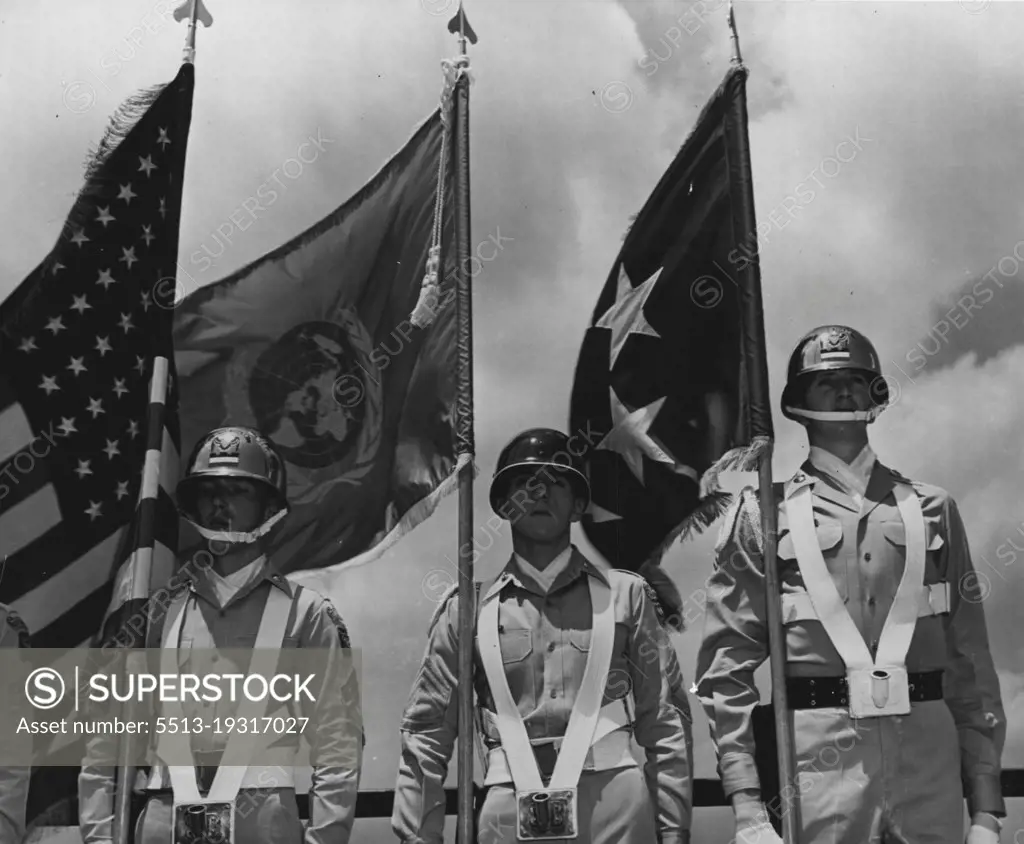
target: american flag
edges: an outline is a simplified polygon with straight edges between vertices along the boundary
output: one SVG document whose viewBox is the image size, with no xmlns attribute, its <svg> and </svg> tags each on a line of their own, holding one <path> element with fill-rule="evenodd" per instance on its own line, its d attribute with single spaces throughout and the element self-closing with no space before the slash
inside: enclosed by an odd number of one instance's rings
<svg viewBox="0 0 1024 844">
<path fill-rule="evenodd" d="M 133 597 L 144 600 L 151 584 L 138 584 L 135 596 L 116 590 L 140 545 L 140 520 L 152 523 L 153 579 L 169 577 L 177 544 L 177 519 L 172 498 L 180 441 L 173 363 L 162 428 L 149 433 L 150 387 L 155 358 L 173 359 L 171 340 L 182 186 L 194 84 L 194 66 L 185 63 L 172 83 L 137 94 L 119 108 L 88 167 L 85 182 L 54 249 L 0 306 L 0 340 L 4 362 L 0 385 L 0 602 L 12 605 L 30 627 L 33 646 L 65 650 L 67 656 L 94 643 L 107 616 Z M 69 806 L 76 791 L 77 769 L 39 766 L 34 770 L 28 815 L 30 823 L 46 813 L 51 822 L 75 822 L 52 812 L 57 805 Z M 154 432 L 161 462 L 160 489 L 143 496 L 143 469 Z"/>
</svg>

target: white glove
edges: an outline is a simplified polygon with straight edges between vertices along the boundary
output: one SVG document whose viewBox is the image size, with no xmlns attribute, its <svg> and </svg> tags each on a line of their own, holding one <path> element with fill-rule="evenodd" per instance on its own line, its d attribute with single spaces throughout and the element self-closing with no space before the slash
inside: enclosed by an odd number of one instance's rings
<svg viewBox="0 0 1024 844">
<path fill-rule="evenodd" d="M 770 823 L 763 814 L 753 817 L 736 818 L 736 829 L 735 844 L 783 844 L 782 840 L 776 833 Z M 976 844 L 972 840 L 967 844 Z"/>
<path fill-rule="evenodd" d="M 999 844 L 1000 838 L 999 833 L 976 824 L 972 824 L 967 835 L 966 844 Z"/>
</svg>

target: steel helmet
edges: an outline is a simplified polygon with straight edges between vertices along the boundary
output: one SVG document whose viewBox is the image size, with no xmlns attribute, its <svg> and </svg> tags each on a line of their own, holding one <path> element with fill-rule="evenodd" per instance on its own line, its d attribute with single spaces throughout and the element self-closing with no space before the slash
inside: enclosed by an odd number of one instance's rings
<svg viewBox="0 0 1024 844">
<path fill-rule="evenodd" d="M 860 332 L 843 325 L 826 325 L 814 329 L 800 340 L 790 358 L 786 383 L 781 402 L 783 415 L 798 422 L 800 418 L 822 421 L 874 421 L 889 402 L 889 389 L 880 368 L 878 356 L 871 342 Z M 804 407 L 806 392 L 815 373 L 836 370 L 850 370 L 862 373 L 868 380 L 873 407 L 867 411 L 846 411 L 826 412 L 810 411 Z"/>
<path fill-rule="evenodd" d="M 581 467 L 579 459 L 571 450 L 569 437 L 557 430 L 546 428 L 533 428 L 518 434 L 500 452 L 491 484 L 489 497 L 492 509 L 499 515 L 503 515 L 499 509 L 506 498 L 510 483 L 516 474 L 525 470 L 536 470 L 546 467 L 567 475 L 576 495 L 586 499 L 588 506 L 590 501 L 590 485 Z"/>
<path fill-rule="evenodd" d="M 194 448 L 188 462 L 185 474 L 177 486 L 177 499 L 179 510 L 206 538 L 230 542 L 249 543 L 265 534 L 288 513 L 286 469 L 284 462 L 268 439 L 256 430 L 239 425 L 215 429 L 203 437 Z M 260 527 L 249 533 L 226 531 L 213 531 L 198 524 L 197 494 L 200 481 L 207 478 L 233 478 L 249 480 L 269 491 L 276 506 L 276 512 Z"/>
</svg>

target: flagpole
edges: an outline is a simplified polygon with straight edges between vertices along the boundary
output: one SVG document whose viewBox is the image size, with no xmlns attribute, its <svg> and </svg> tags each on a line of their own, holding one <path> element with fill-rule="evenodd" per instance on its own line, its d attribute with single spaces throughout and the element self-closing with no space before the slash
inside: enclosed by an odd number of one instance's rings
<svg viewBox="0 0 1024 844">
<path fill-rule="evenodd" d="M 143 590 L 143 603 L 149 599 L 153 552 L 155 542 L 156 512 L 154 508 L 142 506 L 145 499 L 156 499 L 159 488 L 165 411 L 169 385 L 169 359 L 158 355 L 154 360 L 147 417 L 147 448 L 139 495 L 139 517 L 136 542 L 128 571 L 128 599 L 125 605 L 130 609 L 138 606 L 137 595 Z M 121 743 L 121 763 L 117 769 L 113 830 L 113 840 L 118 844 L 131 844 L 131 797 L 136 768 L 132 765 L 134 738 L 128 733 Z M 148 614 L 143 618 L 144 630 L 141 642 L 133 642 L 126 667 L 129 674 L 145 672 L 146 666 L 145 649 L 148 629 Z M 129 711 L 126 718 L 133 720 Z"/>
<path fill-rule="evenodd" d="M 795 777 L 795 752 L 792 717 L 787 701 L 785 668 L 786 660 L 786 644 L 781 609 L 781 593 L 777 562 L 777 506 L 773 489 L 772 464 L 774 441 L 772 437 L 761 455 L 758 468 L 761 529 L 764 542 L 763 555 L 765 570 L 766 602 L 772 701 L 778 752 L 778 767 L 780 788 L 782 833 L 784 844 L 797 844 L 797 831 L 799 827 L 799 807 Z M 752 179 L 746 179 L 745 189 L 737 192 L 743 228 L 748 237 L 756 237 L 757 230 L 754 206 Z M 750 151 L 745 93 L 738 101 L 740 130 L 736 134 L 738 157 L 744 162 L 750 163 Z M 732 64 L 746 72 L 742 59 L 732 0 L 729 1 L 728 16 L 732 45 Z M 761 372 L 754 373 L 751 382 L 754 389 L 765 394 L 757 397 L 759 406 L 768 407 L 766 362 L 761 360 Z M 763 326 L 761 322 L 759 346 L 764 349 Z M 761 302 L 756 302 L 757 310 L 761 311 Z"/>
<path fill-rule="evenodd" d="M 459 476 L 458 575 L 459 614 L 458 773 L 457 843 L 464 844 L 474 843 L 474 790 L 473 647 L 476 610 L 473 553 L 473 492 L 475 440 L 474 433 L 472 361 L 472 296 L 470 284 L 471 237 L 469 147 L 469 76 L 463 72 L 456 82 L 454 105 L 454 150 L 455 232 L 457 263 L 456 278 L 457 326 L 457 450 L 459 459 L 468 456 Z M 464 65 L 466 54 L 465 17 L 460 6 L 459 45 Z"/>
</svg>

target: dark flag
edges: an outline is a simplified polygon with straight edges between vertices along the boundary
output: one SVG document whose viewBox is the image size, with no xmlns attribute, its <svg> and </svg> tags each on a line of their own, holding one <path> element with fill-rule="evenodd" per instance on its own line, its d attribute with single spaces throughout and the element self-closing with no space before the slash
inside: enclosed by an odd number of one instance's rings
<svg viewBox="0 0 1024 844">
<path fill-rule="evenodd" d="M 633 222 L 600 296 L 580 351 L 571 400 L 570 426 L 591 444 L 585 455 L 593 491 L 593 504 L 582 522 L 587 537 L 613 567 L 639 571 L 650 579 L 666 611 L 678 624 L 682 601 L 658 564 L 665 549 L 678 537 L 703 529 L 723 512 L 729 497 L 717 489 L 717 474 L 725 469 L 753 470 L 772 435 L 746 121 L 745 68 L 732 69 L 699 117 L 697 125 Z"/>
<path fill-rule="evenodd" d="M 3 372 L 0 376 L 0 473 L 0 601 L 12 604 L 29 626 L 33 646 L 65 650 L 68 658 L 96 641 L 107 611 L 118 604 L 114 587 L 118 570 L 136 557 L 138 507 L 151 522 L 153 570 L 169 572 L 177 542 L 177 515 L 169 493 L 177 467 L 179 435 L 172 388 L 161 430 L 148 431 L 153 359 L 170 354 L 181 195 L 195 71 L 186 63 L 172 83 L 140 93 L 121 106 L 88 166 L 85 182 L 54 249 L 0 306 Z M 29 825 L 77 822 L 71 811 L 77 792 L 77 769 L 43 765 L 34 769 L 28 810 Z M 141 494 L 143 467 L 154 438 L 165 463 L 161 489 Z M 66 746 L 77 738 L 59 735 L 56 740 Z M 49 716 L 57 720 L 66 713 L 55 707 Z"/>
<path fill-rule="evenodd" d="M 178 370 L 181 380 L 183 441 L 188 449 L 209 429 L 234 424 L 256 427 L 273 441 L 285 459 L 292 512 L 271 537 L 273 559 L 283 573 L 369 561 L 430 515 L 441 497 L 456 487 L 454 448 L 454 274 L 451 179 L 446 175 L 439 186 L 439 161 L 451 152 L 438 109 L 368 184 L 340 208 L 293 240 L 224 279 L 189 295 L 177 310 L 174 337 Z M 438 286 L 423 284 L 433 244 L 436 248 Z M 442 193 L 441 225 L 435 227 L 435 206 L 439 188 Z M 445 158 L 444 175 L 453 170 Z"/>
</svg>

